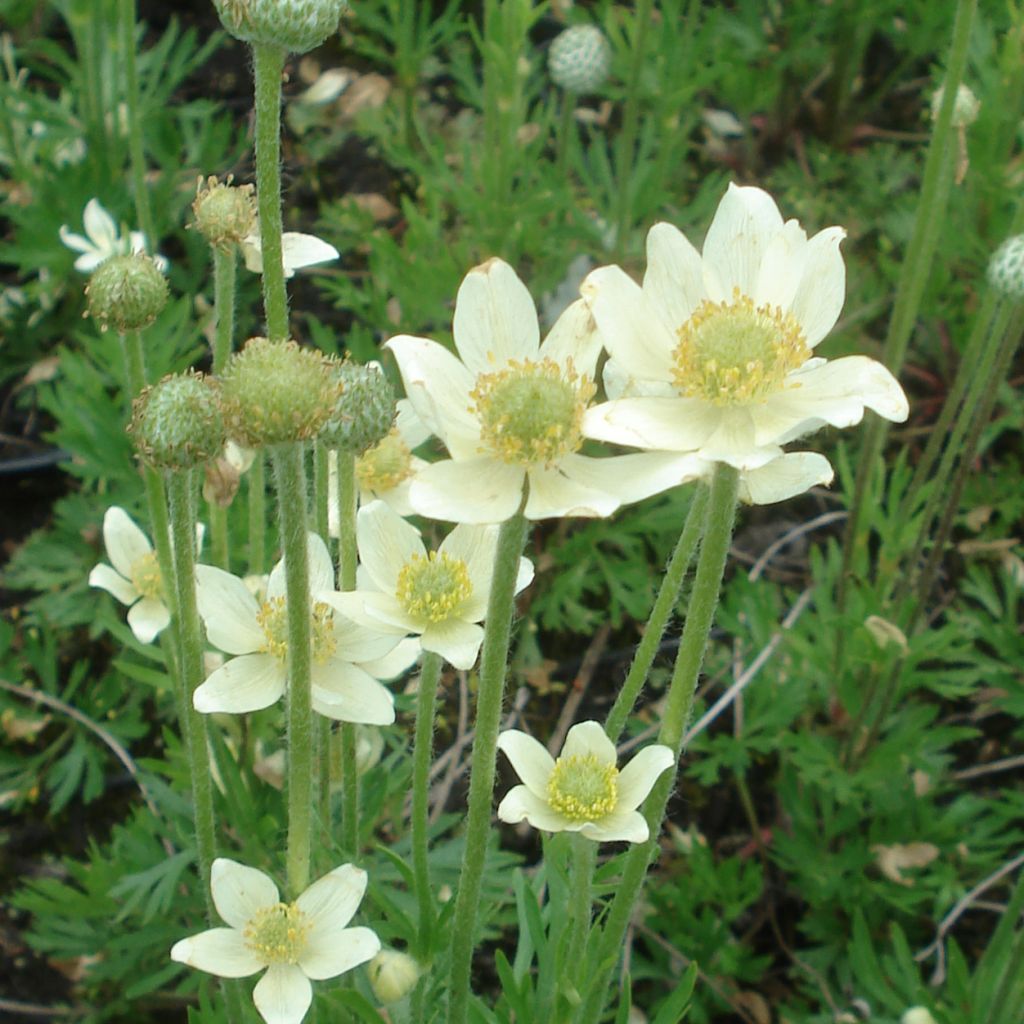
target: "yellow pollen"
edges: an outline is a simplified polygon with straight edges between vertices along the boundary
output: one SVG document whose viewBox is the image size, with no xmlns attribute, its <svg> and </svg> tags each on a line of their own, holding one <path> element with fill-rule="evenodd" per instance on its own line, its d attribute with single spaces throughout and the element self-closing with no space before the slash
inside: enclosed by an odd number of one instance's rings
<svg viewBox="0 0 1024 1024">
<path fill-rule="evenodd" d="M 595 393 L 595 386 L 591 378 L 574 373 L 570 360 L 565 368 L 548 358 L 537 361 L 510 361 L 503 370 L 478 375 L 475 388 L 469 395 L 475 404 L 468 410 L 479 419 L 483 449 L 508 464 L 523 466 L 542 464 L 549 466 L 565 455 L 578 450 L 582 444 L 581 423 L 584 412 Z"/>
<path fill-rule="evenodd" d="M 682 396 L 702 398 L 718 405 L 736 405 L 760 399 L 782 388 L 786 375 L 808 360 L 812 354 L 799 324 L 792 314 L 768 305 L 757 306 L 736 288 L 731 302 L 714 303 L 705 299 L 677 332 L 679 342 L 673 352 L 673 382 Z"/>
<path fill-rule="evenodd" d="M 259 910 L 246 926 L 243 932 L 245 945 L 268 964 L 296 964 L 306 949 L 309 927 L 306 915 L 294 904 L 279 903 Z"/>
<path fill-rule="evenodd" d="M 548 802 L 552 808 L 573 823 L 599 822 L 615 810 L 618 800 L 617 780 L 619 773 L 615 764 L 601 761 L 593 754 L 558 757 L 547 785 Z"/>
<path fill-rule="evenodd" d="M 150 551 L 137 559 L 131 566 L 131 583 L 143 598 L 162 599 L 163 594 L 162 581 L 157 555 L 155 551 Z"/>
<path fill-rule="evenodd" d="M 473 588 L 465 562 L 432 550 L 426 557 L 415 553 L 399 572 L 396 590 L 396 598 L 408 615 L 413 618 L 436 624 L 451 618 L 471 595 Z"/>
<path fill-rule="evenodd" d="M 356 462 L 356 475 L 361 490 L 377 493 L 390 491 L 412 475 L 412 457 L 410 449 L 398 432 L 396 427 L 378 443 L 366 451 Z"/>
<path fill-rule="evenodd" d="M 283 662 L 287 658 L 288 642 L 287 610 L 285 598 L 277 597 L 263 602 L 257 614 L 257 622 L 264 634 L 264 643 L 260 649 L 261 653 L 269 653 Z M 312 654 L 315 662 L 323 663 L 335 654 L 337 647 L 333 626 L 333 610 L 324 602 L 316 602 L 312 608 Z"/>
</svg>

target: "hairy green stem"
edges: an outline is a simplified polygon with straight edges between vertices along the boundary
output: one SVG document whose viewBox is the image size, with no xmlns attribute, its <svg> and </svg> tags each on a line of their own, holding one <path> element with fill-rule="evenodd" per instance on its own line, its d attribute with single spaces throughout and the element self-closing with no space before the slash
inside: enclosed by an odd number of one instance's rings
<svg viewBox="0 0 1024 1024">
<path fill-rule="evenodd" d="M 284 48 L 256 43 L 253 47 L 256 118 L 255 135 L 258 210 L 260 226 L 263 292 L 268 335 L 270 341 L 284 341 L 289 335 L 287 297 L 283 264 L 280 159 L 281 80 L 286 54 Z"/>
<path fill-rule="evenodd" d="M 307 887 L 309 878 L 313 784 L 314 737 L 311 700 L 312 643 L 304 452 L 301 443 L 275 445 L 272 452 L 277 488 L 282 550 L 284 555 L 288 635 L 287 654 L 288 686 L 288 843 L 286 860 L 288 886 L 293 899 Z"/>
<path fill-rule="evenodd" d="M 212 372 L 217 375 L 222 372 L 232 352 L 235 326 L 235 312 L 237 267 L 236 248 L 232 246 L 226 250 L 212 246 L 214 265 L 215 330 L 212 351 Z"/>
<path fill-rule="evenodd" d="M 423 653 L 417 697 L 413 765 L 411 833 L 413 867 L 419 912 L 417 935 L 418 955 L 423 962 L 430 953 L 436 903 L 430 886 L 428 853 L 428 832 L 429 790 L 436 697 L 442 664 L 440 656 L 431 652 Z"/>
<path fill-rule="evenodd" d="M 263 452 L 257 451 L 248 474 L 249 546 L 249 572 L 254 575 L 261 575 L 265 572 L 266 560 L 266 500 L 265 457 Z"/>
<path fill-rule="evenodd" d="M 658 742 L 671 748 L 678 762 L 692 710 L 696 689 L 717 604 L 731 539 L 738 491 L 739 472 L 719 462 L 712 478 L 702 545 L 684 627 L 663 716 Z M 606 1003 L 613 967 L 621 952 L 627 929 L 649 865 L 657 855 L 659 835 L 668 801 L 674 790 L 676 771 L 668 771 L 660 777 L 643 808 L 651 834 L 646 842 L 634 845 L 626 856 L 623 874 L 603 927 L 594 934 L 587 966 L 591 981 L 589 991 L 574 1019 L 581 1024 L 598 1021 Z"/>
<path fill-rule="evenodd" d="M 468 1014 L 472 955 L 476 940 L 476 926 L 487 846 L 491 830 L 491 813 L 496 761 L 496 749 L 505 684 L 517 572 L 526 537 L 527 523 L 522 514 L 516 514 L 501 525 L 489 600 L 481 657 L 464 852 L 452 927 L 449 1024 L 465 1024 Z"/>
<path fill-rule="evenodd" d="M 564 988 L 572 987 L 579 997 L 586 989 L 583 956 L 590 933 L 592 916 L 592 877 L 596 865 L 597 843 L 576 833 L 569 836 L 572 859 L 567 911 L 570 931 L 564 969 L 560 973 L 567 983 Z M 568 1021 L 572 1019 L 572 1007 L 560 1004 L 557 1020 Z"/>
</svg>

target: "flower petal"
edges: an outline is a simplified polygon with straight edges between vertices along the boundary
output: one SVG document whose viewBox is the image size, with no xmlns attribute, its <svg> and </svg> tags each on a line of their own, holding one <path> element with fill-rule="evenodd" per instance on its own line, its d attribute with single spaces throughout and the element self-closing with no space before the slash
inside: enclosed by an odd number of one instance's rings
<svg viewBox="0 0 1024 1024">
<path fill-rule="evenodd" d="M 837 321 L 845 300 L 845 265 L 838 246 L 847 234 L 842 227 L 829 227 L 817 233 L 807 242 L 805 267 L 790 306 L 790 311 L 801 325 L 808 345 L 813 348 L 827 335 Z"/>
<path fill-rule="evenodd" d="M 219 568 L 205 565 L 196 565 L 198 611 L 204 622 L 210 643 L 228 654 L 248 654 L 258 650 L 266 639 L 257 621 L 259 604 L 241 579 Z"/>
<path fill-rule="evenodd" d="M 415 662 L 419 657 L 421 649 L 418 637 L 412 637 L 401 641 L 391 652 L 382 657 L 366 661 L 360 662 L 359 667 L 370 674 L 375 680 L 392 680 L 405 673 Z"/>
<path fill-rule="evenodd" d="M 475 664 L 483 638 L 483 630 L 481 626 L 457 619 L 450 619 L 444 622 L 428 625 L 423 631 L 420 641 L 423 650 L 439 654 L 455 668 L 468 671 Z"/>
<path fill-rule="evenodd" d="M 824 456 L 811 452 L 794 452 L 784 454 L 763 466 L 740 474 L 739 498 L 747 503 L 760 505 L 776 503 L 806 492 L 811 487 L 830 484 L 834 476 L 833 468 Z"/>
<path fill-rule="evenodd" d="M 594 755 L 601 763 L 616 765 L 617 757 L 615 746 L 608 737 L 603 727 L 597 721 L 586 721 L 575 725 L 569 730 L 559 757 L 568 757 Z"/>
<path fill-rule="evenodd" d="M 95 197 L 87 202 L 83 215 L 83 222 L 86 233 L 97 249 L 104 253 L 104 258 L 115 254 L 119 250 L 120 240 L 118 227 L 113 219 Z"/>
<path fill-rule="evenodd" d="M 619 773 L 617 781 L 617 803 L 616 810 L 636 810 L 646 798 L 655 783 L 662 773 L 674 765 L 676 761 L 672 751 L 668 746 L 653 744 L 639 751 Z"/>
<path fill-rule="evenodd" d="M 649 837 L 649 828 L 644 816 L 635 810 L 630 812 L 615 813 L 596 823 L 584 823 L 579 830 L 584 837 L 598 842 L 609 841 L 624 841 L 634 843 L 646 842 Z"/>
<path fill-rule="evenodd" d="M 808 245 L 806 234 L 797 221 L 788 220 L 777 234 L 769 241 L 764 253 L 751 296 L 756 306 L 766 305 L 779 308 L 784 311 L 789 309 L 806 266 Z"/>
<path fill-rule="evenodd" d="M 150 644 L 161 631 L 167 627 L 171 617 L 168 608 L 158 599 L 144 597 L 132 606 L 127 613 L 127 621 L 135 636 L 142 644 Z"/>
<path fill-rule="evenodd" d="M 416 556 L 425 557 L 426 549 L 417 529 L 403 519 L 382 501 L 375 501 L 359 509 L 357 520 L 357 540 L 360 560 L 378 590 L 394 595 L 400 571 Z"/>
<path fill-rule="evenodd" d="M 400 436 L 410 450 L 414 450 L 427 441 L 432 434 L 420 417 L 409 399 L 398 399 L 395 426 Z"/>
<path fill-rule="evenodd" d="M 382 657 L 390 653 L 399 642 L 399 637 L 391 630 L 360 624 L 346 617 L 342 612 L 335 610 L 332 619 L 333 636 L 336 644 L 337 657 L 346 661 L 359 663 Z M 337 593 L 320 593 L 319 599 L 337 610 Z"/>
<path fill-rule="evenodd" d="M 335 590 L 335 574 L 333 561 L 325 542 L 319 535 L 311 531 L 308 535 L 308 550 L 309 584 L 310 593 L 315 595 L 321 592 Z"/>
<path fill-rule="evenodd" d="M 459 611 L 460 617 L 469 622 L 478 622 L 484 617 L 489 594 L 498 539 L 499 527 L 492 525 L 475 525 L 459 523 L 439 545 L 439 552 L 464 562 L 473 590 Z"/>
<path fill-rule="evenodd" d="M 275 703 L 284 694 L 286 675 L 284 666 L 274 657 L 268 654 L 256 653 L 234 658 L 213 673 L 193 694 L 193 705 L 200 713 L 247 713 L 268 707 Z"/>
<path fill-rule="evenodd" d="M 393 699 L 389 691 L 379 682 L 358 666 L 336 659 L 332 659 L 323 664 L 314 665 L 312 675 L 312 703 L 315 711 L 334 720 L 373 725 L 391 725 L 395 719 Z"/>
<path fill-rule="evenodd" d="M 584 415 L 582 425 L 583 432 L 587 437 L 640 448 L 680 452 L 697 451 L 716 430 L 723 414 L 718 407 L 696 398 L 671 398 L 639 397 L 619 399 L 591 407 Z"/>
<path fill-rule="evenodd" d="M 213 900 L 220 917 L 233 928 L 243 930 L 259 910 L 278 904 L 280 897 L 276 884 L 263 872 L 227 858 L 216 858 L 212 864 L 210 884 Z"/>
<path fill-rule="evenodd" d="M 253 999 L 257 1009 L 267 1024 L 301 1024 L 312 1002 L 312 987 L 309 980 L 299 967 L 292 965 L 276 964 L 271 966 L 254 988 Z"/>
<path fill-rule="evenodd" d="M 565 370 L 570 364 L 575 373 L 594 379 L 596 372 L 596 364 L 603 347 L 603 341 L 589 307 L 584 300 L 580 299 L 572 303 L 559 317 L 540 346 L 539 358 L 549 358 Z"/>
<path fill-rule="evenodd" d="M 701 256 L 685 236 L 671 224 L 662 222 L 654 225 L 647 234 L 647 267 L 643 281 L 643 291 L 658 314 L 662 324 L 670 331 L 675 331 L 685 323 L 705 296 L 703 281 Z"/>
<path fill-rule="evenodd" d="M 523 483 L 526 473 L 522 467 L 509 465 L 487 455 L 459 460 L 443 460 L 430 465 L 413 481 L 410 492 L 411 501 L 418 514 L 436 519 L 468 523 L 499 523 L 513 516 L 521 504 Z"/>
<path fill-rule="evenodd" d="M 498 735 L 497 747 L 505 753 L 520 779 L 528 790 L 546 801 L 547 786 L 555 765 L 555 761 L 545 747 L 532 736 L 517 730 L 505 730 Z"/>
<path fill-rule="evenodd" d="M 89 255 L 97 255 L 95 247 L 92 242 L 81 235 L 73 232 L 65 225 L 61 225 L 58 232 L 61 241 L 66 247 L 78 252 Z"/>
<path fill-rule="evenodd" d="M 466 368 L 474 375 L 502 370 L 510 360 L 535 359 L 539 349 L 539 329 L 536 308 L 527 288 L 508 264 L 499 259 L 493 258 L 468 272 L 457 293 L 453 325 L 455 346 Z"/>
<path fill-rule="evenodd" d="M 173 960 L 221 977 L 230 978 L 248 977 L 267 965 L 251 951 L 245 942 L 243 934 L 234 928 L 214 928 L 179 941 L 172 947 L 170 955 Z"/>
<path fill-rule="evenodd" d="M 571 471 L 574 463 L 564 458 L 551 468 L 538 464 L 527 471 L 529 490 L 524 516 L 530 520 L 571 516 L 606 517 L 612 514 L 621 503 L 618 497 L 585 484 L 575 477 Z"/>
<path fill-rule="evenodd" d="M 108 565 L 102 563 L 95 566 L 90 573 L 88 580 L 90 586 L 104 589 L 114 596 L 121 604 L 130 605 L 138 599 L 139 594 L 134 585 L 123 577 Z"/>
<path fill-rule="evenodd" d="M 368 879 L 367 873 L 351 864 L 344 864 L 330 871 L 308 887 L 296 900 L 297 908 L 308 916 L 311 928 L 310 945 L 314 942 L 317 931 L 322 928 L 329 929 L 333 926 L 344 928 L 351 920 L 364 896 Z"/>
<path fill-rule="evenodd" d="M 139 561 L 153 550 L 152 545 L 145 534 L 123 509 L 117 506 L 111 506 L 105 513 L 103 525 L 103 535 L 107 554 L 114 569 L 127 579 L 131 579 L 133 570 Z"/>
<path fill-rule="evenodd" d="M 509 791 L 498 806 L 497 814 L 500 820 L 508 823 L 515 824 L 525 819 L 535 828 L 548 832 L 579 831 L 579 826 L 570 822 L 551 808 L 545 800 L 535 794 L 524 785 L 518 785 Z"/>
<path fill-rule="evenodd" d="M 670 452 L 646 452 L 605 458 L 595 458 L 574 454 L 565 457 L 560 466 L 569 477 L 582 484 L 615 496 L 623 503 L 632 503 L 703 476 L 706 470 L 706 463 L 695 455 Z"/>
<path fill-rule="evenodd" d="M 331 978 L 346 972 L 373 958 L 382 949 L 379 937 L 367 927 L 341 928 L 331 925 L 322 929 L 322 935 L 315 937 L 311 935 L 309 943 L 297 964 L 310 979 L 317 980 Z"/>
<path fill-rule="evenodd" d="M 341 255 L 334 246 L 313 235 L 295 232 L 284 232 L 282 236 L 282 252 L 284 265 L 287 270 L 294 270 L 338 259 Z"/>
</svg>

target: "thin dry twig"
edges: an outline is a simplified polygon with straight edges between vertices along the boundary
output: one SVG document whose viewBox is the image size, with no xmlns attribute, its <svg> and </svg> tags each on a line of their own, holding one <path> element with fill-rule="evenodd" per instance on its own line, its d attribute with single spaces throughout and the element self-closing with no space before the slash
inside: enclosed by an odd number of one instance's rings
<svg viewBox="0 0 1024 1024">
<path fill-rule="evenodd" d="M 548 744 L 548 750 L 553 756 L 561 749 L 568 731 L 575 718 L 576 712 L 584 697 L 606 647 L 611 631 L 611 623 L 606 623 L 598 629 L 582 659 L 578 672 L 571 685 L 570 690 L 557 724 Z"/>
<path fill-rule="evenodd" d="M 749 580 L 754 583 L 763 573 L 772 559 L 784 548 L 797 539 L 806 534 L 815 530 L 847 518 L 849 512 L 843 511 L 834 511 L 825 513 L 798 525 L 780 536 L 762 553 L 752 567 L 749 574 Z"/>
<path fill-rule="evenodd" d="M 51 1017 L 71 1017 L 82 1016 L 89 1011 L 73 1009 L 66 1007 L 48 1007 L 4 998 L 0 998 L 0 1012 L 21 1014 L 28 1016 Z"/>
<path fill-rule="evenodd" d="M 954 772 L 951 777 L 956 780 L 964 780 L 979 777 L 985 775 L 1024 767 L 1024 755 L 1015 756 L 974 766 Z"/>
</svg>

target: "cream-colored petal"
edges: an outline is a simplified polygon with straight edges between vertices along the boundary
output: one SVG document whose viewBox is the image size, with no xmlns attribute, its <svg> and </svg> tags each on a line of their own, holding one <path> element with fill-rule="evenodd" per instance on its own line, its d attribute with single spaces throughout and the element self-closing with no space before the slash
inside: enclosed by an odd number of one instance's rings
<svg viewBox="0 0 1024 1024">
<path fill-rule="evenodd" d="M 397 400 L 396 409 L 396 415 L 395 426 L 400 436 L 410 450 L 414 450 L 427 441 L 431 435 L 431 431 L 420 417 L 409 399 L 405 398 Z"/>
<path fill-rule="evenodd" d="M 78 257 L 73 264 L 75 269 L 80 272 L 90 274 L 104 262 L 111 255 L 95 249 Z"/>
<path fill-rule="evenodd" d="M 493 572 L 500 526 L 457 524 L 441 544 L 438 550 L 464 562 L 472 588 L 472 592 L 460 609 L 460 617 L 470 622 L 480 621 L 485 614 Z"/>
<path fill-rule="evenodd" d="M 296 900 L 297 908 L 308 916 L 308 923 L 311 928 L 310 945 L 322 939 L 321 930 L 329 930 L 333 927 L 344 928 L 351 921 L 365 893 L 368 877 L 365 871 L 351 864 L 344 864 L 330 871 L 308 887 Z"/>
<path fill-rule="evenodd" d="M 59 229 L 59 236 L 62 243 L 67 247 L 75 251 L 92 256 L 99 256 L 95 247 L 94 243 L 79 234 L 73 232 L 65 225 L 61 225 Z"/>
<path fill-rule="evenodd" d="M 716 432 L 723 414 L 719 407 L 695 398 L 669 398 L 641 397 L 620 399 L 591 407 L 584 414 L 582 425 L 584 435 L 591 438 L 639 448 L 679 452 L 692 452 L 698 450 Z"/>
<path fill-rule="evenodd" d="M 242 932 L 231 928 L 215 928 L 178 941 L 172 948 L 170 954 L 172 960 L 224 978 L 241 978 L 250 976 L 266 966 L 265 962 L 251 951 L 245 942 Z"/>
<path fill-rule="evenodd" d="M 564 464 L 564 460 L 552 467 L 534 466 L 527 473 L 529 490 L 524 516 L 531 521 L 569 516 L 606 517 L 612 514 L 621 503 L 618 497 L 586 485 L 576 478 L 571 472 L 572 463 Z"/>
<path fill-rule="evenodd" d="M 228 713 L 241 714 L 260 710 L 274 704 L 284 693 L 286 675 L 284 666 L 273 655 L 256 653 L 234 658 L 218 669 L 193 692 L 193 703 L 197 711 L 204 713 Z"/>
<path fill-rule="evenodd" d="M 361 662 L 385 656 L 397 645 L 399 639 L 392 630 L 387 631 L 368 625 L 362 625 L 346 617 L 341 611 L 337 610 L 336 593 L 322 593 L 318 598 L 335 609 L 332 619 L 333 634 L 336 644 L 336 656 L 347 661 Z"/>
<path fill-rule="evenodd" d="M 282 252 L 284 265 L 287 270 L 295 270 L 338 259 L 341 255 L 334 246 L 315 236 L 296 232 L 285 232 L 282 236 Z"/>
<path fill-rule="evenodd" d="M 312 679 L 312 703 L 315 711 L 334 720 L 373 725 L 391 725 L 395 719 L 393 698 L 385 687 L 360 667 L 333 658 L 325 663 L 313 666 Z"/>
<path fill-rule="evenodd" d="M 543 745 L 529 734 L 516 730 L 505 730 L 498 735 L 497 747 L 506 754 L 513 768 L 527 789 L 541 799 L 546 800 L 547 786 L 555 764 L 554 760 Z"/>
<path fill-rule="evenodd" d="M 393 635 L 397 633 L 403 635 L 420 632 L 424 624 L 422 618 L 410 616 L 392 595 L 375 592 L 353 592 L 353 596 L 359 596 L 362 605 L 357 614 L 349 616 L 356 624 L 375 631 Z M 368 660 L 361 658 L 353 660 L 361 661 Z M 350 596 L 341 594 L 342 599 Z M 346 602 L 347 607 L 351 607 L 350 603 Z M 332 603 L 338 604 L 336 598 Z"/>
<path fill-rule="evenodd" d="M 559 757 L 568 757 L 593 755 L 603 764 L 617 764 L 617 757 L 615 747 L 600 724 L 595 721 L 586 721 L 575 725 L 569 730 Z"/>
<path fill-rule="evenodd" d="M 309 585 L 310 593 L 316 595 L 323 591 L 333 591 L 335 587 L 335 574 L 333 560 L 325 542 L 319 535 L 313 532 L 308 532 L 308 553 Z"/>
<path fill-rule="evenodd" d="M 643 290 L 658 313 L 663 324 L 670 331 L 675 331 L 688 319 L 705 296 L 701 256 L 684 235 L 672 225 L 663 222 L 654 225 L 648 233 L 646 244 L 647 266 L 643 281 Z"/>
<path fill-rule="evenodd" d="M 88 200 L 83 215 L 83 222 L 86 233 L 97 248 L 107 256 L 112 255 L 119 251 L 120 241 L 120 236 L 118 228 L 114 220 L 96 198 Z"/>
<path fill-rule="evenodd" d="M 227 858 L 216 858 L 212 864 L 210 882 L 212 897 L 218 913 L 224 921 L 234 929 L 244 930 L 246 926 L 258 912 L 279 902 L 279 891 L 275 883 L 263 872 Z"/>
<path fill-rule="evenodd" d="M 417 660 L 421 652 L 418 636 L 402 640 L 389 654 L 380 658 L 361 662 L 359 666 L 377 680 L 392 680 L 404 674 Z"/>
<path fill-rule="evenodd" d="M 217 567 L 198 564 L 196 568 L 198 611 L 204 622 L 210 643 L 228 654 L 248 654 L 258 650 L 266 640 L 257 620 L 259 606 L 252 594 L 241 579 Z"/>
<path fill-rule="evenodd" d="M 754 187 L 739 187 L 731 183 L 719 205 L 705 239 L 702 253 L 705 271 L 705 286 L 712 301 L 730 300 L 736 287 L 743 294 L 752 296 L 764 255 L 773 237 L 783 229 L 783 220 L 772 197 L 762 190 Z"/>
<path fill-rule="evenodd" d="M 475 664 L 483 638 L 483 630 L 481 626 L 456 619 L 451 619 L 441 623 L 430 624 L 423 631 L 419 641 L 423 650 L 438 654 L 456 669 L 468 670 Z"/>
<path fill-rule="evenodd" d="M 794 452 L 784 454 L 760 468 L 744 472 L 740 477 L 739 496 L 743 502 L 760 505 L 776 503 L 806 492 L 811 487 L 830 484 L 834 476 L 833 468 L 824 456 L 811 452 Z"/>
<path fill-rule="evenodd" d="M 166 606 L 158 599 L 144 597 L 132 606 L 127 613 L 127 621 L 137 639 L 144 644 L 151 643 L 162 630 L 166 628 L 170 621 L 170 613 Z"/>
<path fill-rule="evenodd" d="M 755 406 L 724 408 L 714 433 L 702 444 L 699 454 L 703 459 L 724 462 L 742 470 L 756 468 L 767 463 L 781 453 L 778 447 L 758 443 L 753 415 Z"/>
<path fill-rule="evenodd" d="M 679 394 L 670 380 L 656 381 L 636 377 L 614 359 L 608 359 L 603 367 L 602 376 L 606 398 L 612 400 L 623 398 L 648 397 L 675 397 Z"/>
<path fill-rule="evenodd" d="M 539 330 L 536 308 L 527 288 L 508 264 L 496 258 L 492 258 L 469 272 L 459 288 L 453 323 L 455 346 L 464 364 L 473 375 L 501 370 L 510 360 L 535 359 L 539 348 Z"/>
<path fill-rule="evenodd" d="M 480 435 L 479 424 L 470 411 L 471 404 L 470 393 L 475 388 L 475 377 L 456 356 L 437 343 L 427 339 L 404 335 L 390 339 L 386 344 L 395 356 L 408 398 L 421 421 L 430 432 L 444 441 L 453 455 L 476 450 Z"/>
<path fill-rule="evenodd" d="M 144 533 L 122 508 L 113 505 L 105 513 L 103 527 L 104 542 L 109 559 L 114 569 L 127 579 L 131 579 L 134 568 L 139 561 L 153 550 L 151 543 Z"/>
<path fill-rule="evenodd" d="M 273 964 L 253 989 L 253 999 L 256 1007 L 266 1024 L 301 1024 L 312 1002 L 312 987 L 309 980 L 298 966 L 287 964 Z"/>
<path fill-rule="evenodd" d="M 367 927 L 341 928 L 331 925 L 322 928 L 316 937 L 311 936 L 309 944 L 299 960 L 298 965 L 307 976 L 315 981 L 336 977 L 372 959 L 382 949 L 379 937 Z"/>
<path fill-rule="evenodd" d="M 847 234 L 842 227 L 830 227 L 819 232 L 810 239 L 807 245 L 805 266 L 789 310 L 801 325 L 807 343 L 813 348 L 824 338 L 836 323 L 845 301 L 845 265 L 838 246 Z"/>
<path fill-rule="evenodd" d="M 582 824 L 579 831 L 585 837 L 597 842 L 620 841 L 635 843 L 646 842 L 649 837 L 649 828 L 643 815 L 635 811 L 615 813 L 598 822 Z"/>
<path fill-rule="evenodd" d="M 638 378 L 658 381 L 672 380 L 672 351 L 678 340 L 663 322 L 653 302 L 637 284 L 616 265 L 596 269 L 584 280 L 580 290 L 596 321 L 607 351 L 629 374 Z"/>
<path fill-rule="evenodd" d="M 594 458 L 577 454 L 566 456 L 561 465 L 564 472 L 578 482 L 613 495 L 624 504 L 642 500 L 652 495 L 701 477 L 706 473 L 706 462 L 689 453 L 681 454 L 673 452 L 643 452 L 604 458 Z"/>
<path fill-rule="evenodd" d="M 411 501 L 418 514 L 436 519 L 468 523 L 499 523 L 513 516 L 520 507 L 525 470 L 521 467 L 508 465 L 487 455 L 463 460 L 443 460 L 429 465 L 413 482 L 410 492 Z"/>
<path fill-rule="evenodd" d="M 121 604 L 130 605 L 136 601 L 140 595 L 133 584 L 107 565 L 102 563 L 95 566 L 90 573 L 88 580 L 90 586 L 104 589 L 114 596 Z"/>
<path fill-rule="evenodd" d="M 375 501 L 359 509 L 357 520 L 357 540 L 360 560 L 377 589 L 394 595 L 401 570 L 416 557 L 425 558 L 426 550 L 418 530 L 382 501 Z"/>
<path fill-rule="evenodd" d="M 808 254 L 808 243 L 806 234 L 796 220 L 789 220 L 769 242 L 763 255 L 756 278 L 752 295 L 755 305 L 777 307 L 784 311 L 789 309 L 806 266 Z"/>
<path fill-rule="evenodd" d="M 617 810 L 635 810 L 641 805 L 660 776 L 675 764 L 676 760 L 671 749 L 665 745 L 654 744 L 641 749 L 619 773 L 617 783 Z"/>
<path fill-rule="evenodd" d="M 509 791 L 499 805 L 497 813 L 500 820 L 509 823 L 514 824 L 526 819 L 534 828 L 553 833 L 563 831 L 579 831 L 579 826 L 571 823 L 551 808 L 545 800 L 535 794 L 524 785 L 518 785 Z"/>
<path fill-rule="evenodd" d="M 603 347 L 603 341 L 589 307 L 584 300 L 580 299 L 572 303 L 559 317 L 540 346 L 539 357 L 550 359 L 563 368 L 571 367 L 576 374 L 594 378 L 598 359 Z"/>
</svg>

